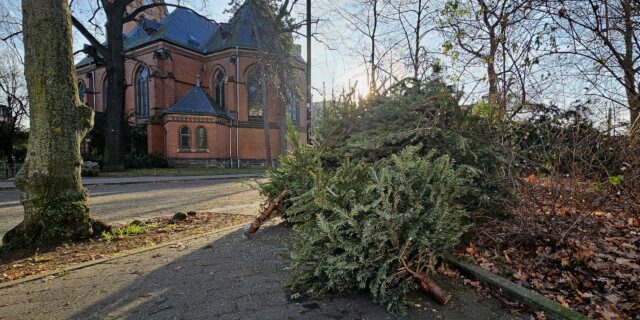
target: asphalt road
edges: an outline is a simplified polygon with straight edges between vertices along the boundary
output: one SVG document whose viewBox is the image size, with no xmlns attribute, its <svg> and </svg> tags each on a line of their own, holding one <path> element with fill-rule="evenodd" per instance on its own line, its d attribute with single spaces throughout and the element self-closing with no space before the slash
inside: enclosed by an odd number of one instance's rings
<svg viewBox="0 0 640 320">
<path fill-rule="evenodd" d="M 89 196 L 89 203 L 93 216 L 106 222 L 113 223 L 130 221 L 134 219 L 144 219 L 171 214 L 180 211 L 211 211 L 218 212 L 257 215 L 261 199 L 257 191 L 238 180 L 200 180 L 198 181 L 178 181 L 117 185 L 98 185 L 88 186 Z M 22 221 L 22 207 L 19 201 L 19 193 L 17 189 L 0 190 L 0 236 Z"/>
</svg>

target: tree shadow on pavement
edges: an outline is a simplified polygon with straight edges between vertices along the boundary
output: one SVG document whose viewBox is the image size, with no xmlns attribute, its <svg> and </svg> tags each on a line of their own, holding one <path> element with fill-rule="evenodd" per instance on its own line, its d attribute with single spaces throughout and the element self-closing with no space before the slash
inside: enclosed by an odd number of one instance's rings
<svg viewBox="0 0 640 320">
<path fill-rule="evenodd" d="M 447 289 L 454 291 L 454 299 L 446 306 L 441 306 L 426 296 L 420 294 L 413 297 L 414 302 L 405 316 L 399 317 L 388 313 L 383 307 L 372 304 L 365 294 L 357 294 L 320 300 L 292 301 L 284 288 L 289 278 L 289 262 L 277 255 L 287 251 L 287 246 L 293 241 L 294 233 L 280 225 L 263 228 L 253 240 L 243 239 L 240 231 L 235 231 L 188 254 L 175 259 L 148 273 L 144 273 L 124 288 L 89 306 L 72 317 L 76 319 L 103 319 L 107 318 L 140 319 L 337 319 L 506 319 L 516 318 L 502 308 L 498 302 L 481 298 L 472 291 L 457 284 L 444 283 Z M 140 256 L 141 259 L 153 259 L 155 254 L 151 251 Z M 111 281 L 103 272 L 96 277 L 106 277 L 98 281 Z"/>
</svg>

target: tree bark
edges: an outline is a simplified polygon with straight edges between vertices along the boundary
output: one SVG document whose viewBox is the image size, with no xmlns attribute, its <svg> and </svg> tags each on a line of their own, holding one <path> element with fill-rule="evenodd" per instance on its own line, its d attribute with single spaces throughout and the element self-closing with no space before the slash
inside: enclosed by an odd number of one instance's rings
<svg viewBox="0 0 640 320">
<path fill-rule="evenodd" d="M 640 121 L 639 117 L 640 107 L 640 95 L 635 88 L 635 75 L 632 70 L 633 66 L 632 64 L 629 68 L 625 68 L 624 72 L 625 76 L 625 88 L 630 117 L 630 123 L 629 127 L 632 135 L 637 135 L 640 131 Z"/>
<path fill-rule="evenodd" d="M 265 66 L 266 60 L 261 35 L 261 31 L 256 22 L 256 17 L 252 14 L 251 16 L 252 28 L 256 38 L 256 42 L 259 50 L 260 58 L 258 63 L 260 67 L 260 82 L 263 107 L 263 111 L 262 115 L 263 119 L 264 139 L 265 145 L 265 155 L 267 164 L 269 168 L 273 168 L 273 163 L 271 146 L 269 118 L 268 98 L 267 91 L 266 70 Z M 253 5 L 252 12 L 258 12 L 258 10 L 253 2 L 248 2 Z"/>
<path fill-rule="evenodd" d="M 270 129 L 269 120 L 269 110 L 268 103 L 267 88 L 265 76 L 266 69 L 264 66 L 264 61 L 259 62 L 261 71 L 261 77 L 260 81 L 261 85 L 261 90 L 263 106 L 263 125 L 264 133 L 265 153 L 266 161 L 269 168 L 274 168 L 273 163 L 271 145 Z"/>
<path fill-rule="evenodd" d="M 107 27 L 108 42 L 110 47 L 108 51 L 109 55 L 105 57 L 106 65 L 106 70 L 108 85 L 107 100 L 105 137 L 104 165 L 103 170 L 110 172 L 124 171 L 126 122 L 124 112 L 125 107 L 124 100 L 126 88 L 125 69 L 125 57 L 122 33 L 123 23 L 123 8 L 119 8 L 111 7 L 107 12 L 110 16 L 108 20 Z M 115 3 L 110 6 L 116 6 L 120 4 Z"/>
<path fill-rule="evenodd" d="M 2 147 L 2 151 L 7 159 L 7 162 L 13 170 L 14 164 L 13 154 L 14 148 L 14 142 L 16 138 L 16 123 L 17 119 L 14 117 L 10 117 L 12 118 L 4 123 L 0 123 L 0 135 Z"/>
<path fill-rule="evenodd" d="M 502 120 L 501 114 L 503 114 L 502 109 L 503 105 L 499 102 L 498 95 L 498 78 L 495 65 L 497 50 L 497 40 L 493 29 L 491 29 L 490 34 L 490 48 L 488 57 L 486 57 L 488 82 L 489 83 L 488 100 L 491 107 L 491 110 L 496 110 L 493 108 L 499 108 L 497 115 L 492 111 L 490 116 L 492 121 L 497 118 Z"/>
<path fill-rule="evenodd" d="M 285 154 L 287 150 L 287 140 L 286 136 L 288 128 L 287 125 L 287 109 L 289 105 L 293 102 L 291 99 L 289 94 L 293 95 L 295 92 L 290 87 L 283 70 L 284 64 L 288 64 L 290 62 L 285 60 L 286 61 L 279 61 L 278 69 L 279 97 L 278 102 L 279 100 L 278 116 L 279 134 L 278 138 L 279 144 L 279 155 L 281 156 Z M 299 114 L 298 117 L 299 120 Z"/>
<path fill-rule="evenodd" d="M 279 156 L 286 154 L 288 145 L 286 136 L 288 128 L 287 125 L 287 117 L 286 104 L 281 99 L 280 107 L 280 111 L 278 115 L 279 133 L 278 139 L 279 141 Z"/>
<path fill-rule="evenodd" d="M 629 99 L 630 117 L 630 131 L 632 136 L 636 137 L 640 136 L 640 94 L 635 94 Z"/>
<path fill-rule="evenodd" d="M 15 136 L 13 135 L 9 135 L 5 137 L 8 140 L 3 141 L 3 147 L 2 145 L 3 152 L 7 160 L 8 165 L 12 168 L 14 167 L 13 150 L 14 152 L 14 142 Z"/>
<path fill-rule="evenodd" d="M 375 59 L 376 37 L 376 33 L 378 25 L 378 12 L 377 10 L 378 0 L 374 0 L 372 3 L 373 7 L 373 28 L 372 32 L 370 36 L 370 66 L 371 70 L 370 87 L 370 93 L 373 97 L 373 95 L 377 94 L 377 82 L 376 84 L 377 65 Z"/>
<path fill-rule="evenodd" d="M 29 141 L 26 161 L 15 179 L 15 184 L 21 192 L 21 202 L 24 208 L 24 220 L 4 236 L 3 241 L 11 247 L 28 247 L 44 244 L 52 244 L 89 236 L 92 232 L 86 193 L 82 186 L 80 174 L 81 167 L 80 142 L 93 123 L 93 111 L 79 100 L 73 59 L 70 11 L 67 0 L 22 0 L 22 7 L 25 60 L 25 75 L 31 112 Z"/>
<path fill-rule="evenodd" d="M 269 201 L 269 205 L 262 211 L 260 215 L 256 217 L 256 219 L 252 222 L 244 233 L 247 238 L 251 238 L 259 229 L 263 223 L 269 219 L 274 212 L 278 206 L 285 198 L 289 194 L 289 190 L 283 190 L 281 194 L 272 201 Z"/>
<path fill-rule="evenodd" d="M 637 136 L 640 124 L 639 122 L 640 102 L 640 88 L 636 88 L 636 76 L 638 72 L 634 67 L 634 35 L 635 27 L 633 21 L 633 10 L 631 0 L 621 1 L 623 10 L 624 32 L 624 39 L 625 49 L 624 58 L 621 64 L 624 72 L 624 83 L 630 115 L 630 123 L 629 128 L 632 135 Z"/>
<path fill-rule="evenodd" d="M 400 257 L 399 259 L 402 264 L 405 271 L 410 274 L 416 279 L 423 290 L 427 293 L 431 294 L 439 303 L 443 305 L 447 304 L 450 299 L 452 295 L 446 292 L 439 286 L 434 282 L 428 274 L 417 271 L 412 270 L 404 257 Z"/>
<path fill-rule="evenodd" d="M 422 5 L 422 0 L 419 0 L 417 5 L 416 12 L 417 15 L 415 31 L 414 56 L 413 58 L 414 80 L 420 81 L 420 55 L 421 29 L 423 8 Z M 418 90 L 420 90 L 420 86 L 418 86 Z"/>
<path fill-rule="evenodd" d="M 432 280 L 428 275 L 424 274 L 417 274 L 416 272 L 415 276 L 419 283 L 422 289 L 427 293 L 431 294 L 439 303 L 443 305 L 447 304 L 450 299 L 452 295 L 447 293 Z"/>
</svg>

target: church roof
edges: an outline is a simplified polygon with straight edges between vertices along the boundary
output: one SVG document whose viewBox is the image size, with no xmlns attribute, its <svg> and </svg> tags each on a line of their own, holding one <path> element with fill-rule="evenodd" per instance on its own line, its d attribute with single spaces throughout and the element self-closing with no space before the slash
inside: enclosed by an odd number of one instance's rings
<svg viewBox="0 0 640 320">
<path fill-rule="evenodd" d="M 143 18 L 133 30 L 123 36 L 124 40 L 124 49 L 128 50 L 158 41 L 165 41 L 202 54 L 207 54 L 230 48 L 257 49 L 257 42 L 252 29 L 250 5 L 241 5 L 228 23 L 217 23 L 202 16 L 191 10 L 180 8 L 175 9 L 159 22 Z M 92 61 L 91 57 L 87 56 L 77 64 L 77 67 L 88 64 Z M 301 56 L 295 58 L 301 61 Z"/>
<path fill-rule="evenodd" d="M 159 40 L 163 40 L 198 52 L 204 52 L 206 44 L 218 28 L 217 24 L 189 10 L 181 8 L 176 9 L 155 25 L 146 25 L 147 20 L 143 20 L 134 30 L 124 36 L 125 40 L 124 46 L 126 50 L 145 44 Z"/>
<path fill-rule="evenodd" d="M 194 88 L 172 106 L 164 111 L 165 114 L 180 114 L 193 115 L 216 116 L 228 119 L 232 119 L 232 116 L 217 104 L 201 87 L 198 83 Z"/>
<path fill-rule="evenodd" d="M 257 48 L 257 42 L 253 33 L 251 17 L 251 11 L 248 5 L 242 5 L 236 12 L 229 22 L 230 23 L 220 24 L 220 28 L 218 32 L 214 33 L 207 46 L 206 53 L 219 51 L 230 47 L 251 48 Z"/>
</svg>

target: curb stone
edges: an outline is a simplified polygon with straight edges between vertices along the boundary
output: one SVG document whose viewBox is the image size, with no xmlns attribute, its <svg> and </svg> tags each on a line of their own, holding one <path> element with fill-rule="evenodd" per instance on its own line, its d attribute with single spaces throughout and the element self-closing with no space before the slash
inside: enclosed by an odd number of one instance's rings
<svg viewBox="0 0 640 320">
<path fill-rule="evenodd" d="M 245 223 L 224 228 L 171 241 L 155 245 L 133 249 L 115 253 L 113 255 L 99 259 L 76 264 L 69 266 L 56 269 L 48 272 L 42 273 L 11 281 L 0 283 L 0 289 L 2 289 L 52 276 L 60 274 L 65 274 L 71 271 L 77 270 L 96 265 L 105 263 L 110 261 L 161 248 L 181 242 L 193 240 L 202 237 L 218 234 L 229 233 L 241 229 Z"/>
<path fill-rule="evenodd" d="M 565 307 L 554 301 L 548 299 L 540 294 L 525 288 L 511 281 L 485 270 L 474 264 L 461 261 L 452 256 L 444 256 L 445 260 L 467 274 L 471 274 L 480 281 L 498 289 L 507 296 L 514 298 L 531 307 L 545 311 L 549 315 L 553 318 L 559 319 L 580 320 L 587 320 L 587 316 L 569 308 Z"/>
</svg>

